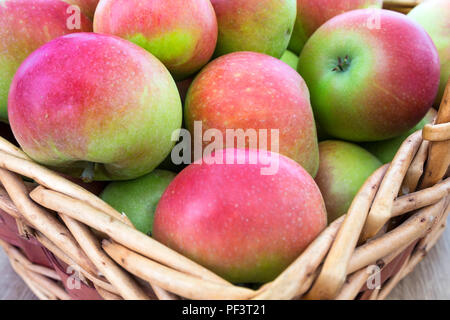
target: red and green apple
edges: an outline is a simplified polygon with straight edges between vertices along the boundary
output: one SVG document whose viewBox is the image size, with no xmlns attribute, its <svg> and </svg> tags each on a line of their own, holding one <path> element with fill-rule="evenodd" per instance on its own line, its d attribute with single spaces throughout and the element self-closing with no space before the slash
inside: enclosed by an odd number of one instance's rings
<svg viewBox="0 0 450 320">
<path fill-rule="evenodd" d="M 426 124 L 432 123 L 436 115 L 436 111 L 432 108 L 420 122 L 414 128 L 403 134 L 397 137 L 391 139 L 380 141 L 363 143 L 362 146 L 373 154 L 381 161 L 384 163 L 388 163 L 392 161 L 399 149 L 402 144 L 410 135 L 419 130 L 423 129 Z"/>
<path fill-rule="evenodd" d="M 78 6 L 83 13 L 87 15 L 90 19 L 93 19 L 96 8 L 100 0 L 62 0 L 72 5 Z"/>
<path fill-rule="evenodd" d="M 359 189 L 371 174 L 383 164 L 373 155 L 361 147 L 355 144 L 347 142 L 335 140 L 328 140 L 319 143 L 320 164 L 318 173 L 315 180 L 324 198 L 328 216 L 328 221 L 331 222 L 346 213 Z"/>
<path fill-rule="evenodd" d="M 102 180 L 122 180 L 135 178 L 151 172 L 170 152 L 173 146 L 172 133 L 181 126 L 182 114 L 181 101 L 174 81 L 162 63 L 144 49 L 117 37 L 92 33 L 75 33 L 54 40 L 43 46 L 28 57 L 18 70 L 13 80 L 9 97 L 9 119 L 14 134 L 21 147 L 31 158 L 40 163 L 87 179 Z"/>
<path fill-rule="evenodd" d="M 331 19 L 319 28 L 307 42 L 300 57 L 298 70 L 306 82 L 311 94 L 311 101 L 314 113 L 322 129 L 331 136 L 350 141 L 377 141 L 392 138 L 402 134 L 411 129 L 422 119 L 431 107 L 438 93 L 440 69 L 438 53 L 431 39 L 422 27 L 404 15 L 393 11 L 374 9 L 362 9 L 348 12 Z"/>
<path fill-rule="evenodd" d="M 187 167 L 175 178 L 166 190 L 157 206 L 153 229 L 153 235 L 155 239 L 210 269 L 226 279 L 236 283 L 257 283 L 271 281 L 301 254 L 304 249 L 309 245 L 326 226 L 327 221 L 324 203 L 318 187 L 312 178 L 300 165 L 284 156 L 269 152 L 261 152 L 257 150 L 226 149 L 217 151 L 213 158 L 222 159 L 223 164 L 212 163 L 208 157 Z M 276 162 L 277 171 L 270 175 L 262 175 L 260 171 L 268 165 L 272 166 Z"/>
<path fill-rule="evenodd" d="M 80 29 L 70 29 L 67 24 L 70 13 L 67 12 L 69 5 L 59 0 L 5 0 L 0 2 L 0 120 L 7 121 L 8 117 L 7 112 L 7 102 L 10 85 L 14 75 L 22 62 L 35 50 L 44 44 L 60 36 L 74 32 L 85 31 L 87 32 L 92 30 L 92 22 L 82 13 L 80 17 Z"/>
<path fill-rule="evenodd" d="M 195 132 L 195 121 L 201 122 L 203 133 L 210 129 L 220 130 L 225 138 L 227 129 L 240 130 L 255 130 L 258 134 L 262 130 L 266 130 L 268 138 L 266 145 L 269 150 L 276 151 L 298 162 L 312 175 L 316 174 L 318 167 L 318 144 L 314 118 L 311 108 L 308 89 L 300 75 L 285 63 L 268 55 L 252 52 L 237 52 L 220 57 L 209 64 L 197 75 L 188 92 L 185 104 L 185 123 L 192 136 Z M 279 142 L 270 139 L 271 130 L 277 130 Z M 258 145 L 252 148 L 261 147 L 261 141 L 258 137 Z M 245 147 L 253 147 L 246 141 Z M 278 150 L 272 149 L 272 145 L 277 146 Z M 234 144 L 227 147 L 238 147 Z M 204 147 L 209 143 L 204 142 Z"/>
<path fill-rule="evenodd" d="M 112 34 L 128 40 L 142 47 L 157 57 L 169 70 L 176 80 L 182 80 L 193 74 L 208 62 L 213 55 L 217 40 L 218 28 L 214 10 L 209 0 L 186 0 L 178 1 L 156 0 L 101 0 L 95 13 L 94 22 L 94 32 Z"/>
<path fill-rule="evenodd" d="M 407 16 L 419 23 L 429 34 L 437 48 L 439 54 L 441 67 L 441 74 L 439 92 L 435 102 L 436 106 L 439 106 L 443 96 L 446 85 L 450 77 L 450 1 L 446 0 L 428 0 L 415 7 Z"/>
<path fill-rule="evenodd" d="M 277 58 L 281 58 L 287 47 L 291 36 L 294 25 L 296 13 L 296 0 L 211 0 L 215 10 L 217 17 L 219 32 L 215 56 L 219 56 L 238 51 L 251 51 L 268 54 Z"/>
<path fill-rule="evenodd" d="M 383 0 L 297 0 L 297 15 L 293 32 L 289 45 L 289 49 L 297 54 L 300 54 L 306 42 L 313 33 L 324 23 L 334 17 L 345 12 L 358 9 L 371 8 L 377 8 L 381 9 Z"/>
</svg>

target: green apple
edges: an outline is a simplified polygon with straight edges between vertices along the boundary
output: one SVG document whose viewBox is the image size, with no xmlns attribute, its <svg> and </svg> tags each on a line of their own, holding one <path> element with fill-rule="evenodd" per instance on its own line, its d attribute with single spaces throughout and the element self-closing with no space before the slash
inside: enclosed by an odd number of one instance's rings
<svg viewBox="0 0 450 320">
<path fill-rule="evenodd" d="M 431 123 L 436 115 L 436 111 L 434 109 L 430 109 L 426 116 L 412 129 L 404 134 L 395 138 L 377 142 L 363 143 L 362 146 L 376 156 L 381 162 L 386 163 L 391 162 L 396 154 L 402 143 L 406 140 L 408 136 L 417 131 L 422 129 L 425 125 Z"/>
<path fill-rule="evenodd" d="M 371 174 L 383 164 L 373 155 L 361 147 L 355 144 L 347 142 L 335 140 L 328 140 L 319 143 L 319 149 L 320 161 L 319 170 L 315 180 L 323 196 L 327 210 L 328 222 L 331 222 L 347 212 L 355 196 L 360 188 Z"/>
<path fill-rule="evenodd" d="M 153 227 L 154 214 L 158 203 L 162 195 L 170 183 L 175 178 L 176 174 L 169 171 L 161 170 L 156 170 L 151 173 L 134 180 L 115 182 L 110 183 L 104 190 L 101 195 L 102 199 L 118 211 L 125 214 L 138 230 L 146 234 L 150 235 Z"/>
<path fill-rule="evenodd" d="M 297 68 L 299 57 L 294 53 L 288 50 L 286 50 L 280 60 L 281 60 L 296 70 Z"/>
</svg>

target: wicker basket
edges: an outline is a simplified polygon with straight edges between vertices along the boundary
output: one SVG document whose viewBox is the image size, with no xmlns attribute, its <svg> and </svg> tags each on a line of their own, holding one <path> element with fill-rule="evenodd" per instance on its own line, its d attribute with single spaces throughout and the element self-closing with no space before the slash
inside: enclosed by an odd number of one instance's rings
<svg viewBox="0 0 450 320">
<path fill-rule="evenodd" d="M 383 299 L 403 277 L 410 273 L 443 233 L 450 208 L 448 168 L 450 163 L 450 81 L 434 125 L 427 125 L 424 129 L 413 134 L 403 143 L 393 161 L 377 170 L 365 183 L 355 198 L 347 214 L 334 222 L 275 280 L 256 290 L 232 285 L 208 270 L 134 229 L 127 219 L 101 200 L 92 192 L 52 171 L 33 162 L 19 148 L 0 137 L 0 183 L 0 244 L 8 255 L 13 268 L 40 299 L 296 299 Z M 386 6 L 403 11 L 415 5 L 416 1 L 386 1 Z M 24 182 L 22 177 L 30 178 L 34 183 Z"/>
</svg>

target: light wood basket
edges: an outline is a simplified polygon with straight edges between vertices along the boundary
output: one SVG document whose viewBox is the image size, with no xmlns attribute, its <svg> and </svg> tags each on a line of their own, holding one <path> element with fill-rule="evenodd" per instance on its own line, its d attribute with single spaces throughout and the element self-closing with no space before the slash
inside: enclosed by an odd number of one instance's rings
<svg viewBox="0 0 450 320">
<path fill-rule="evenodd" d="M 413 134 L 403 143 L 393 161 L 377 170 L 365 183 L 355 198 L 347 214 L 329 225 L 289 267 L 275 280 L 256 290 L 233 285 L 208 270 L 133 228 L 129 220 L 93 194 L 58 174 L 34 162 L 23 151 L 0 137 L 0 208 L 14 218 L 21 236 L 27 239 L 34 238 L 62 262 L 80 269 L 81 280 L 95 289 L 100 296 L 105 299 L 254 299 L 384 299 L 399 281 L 414 269 L 443 233 L 450 207 L 448 168 L 450 163 L 450 81 L 434 124 Z M 72 299 L 59 275 L 52 269 L 31 263 L 20 249 L 0 240 L 0 244 L 8 255 L 13 267 L 39 299 Z M 367 283 L 394 264 L 394 268 L 377 287 L 367 289 Z M 413 1 L 386 1 L 387 8 L 410 8 L 417 3 Z M 31 179 L 33 183 L 24 182 L 23 177 Z"/>
</svg>

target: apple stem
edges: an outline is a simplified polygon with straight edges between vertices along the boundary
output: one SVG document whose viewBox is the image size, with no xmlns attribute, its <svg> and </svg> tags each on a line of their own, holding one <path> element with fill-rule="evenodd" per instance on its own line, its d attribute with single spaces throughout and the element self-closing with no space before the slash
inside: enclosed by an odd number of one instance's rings
<svg viewBox="0 0 450 320">
<path fill-rule="evenodd" d="M 81 175 L 81 178 L 83 182 L 88 183 L 92 182 L 94 177 L 94 162 L 86 162 L 86 165 Z"/>
<path fill-rule="evenodd" d="M 332 71 L 338 71 L 342 72 L 347 70 L 350 65 L 351 60 L 350 59 L 348 55 L 347 54 L 343 60 L 341 57 L 339 57 L 337 58 L 338 62 L 337 66 L 332 69 Z"/>
</svg>

